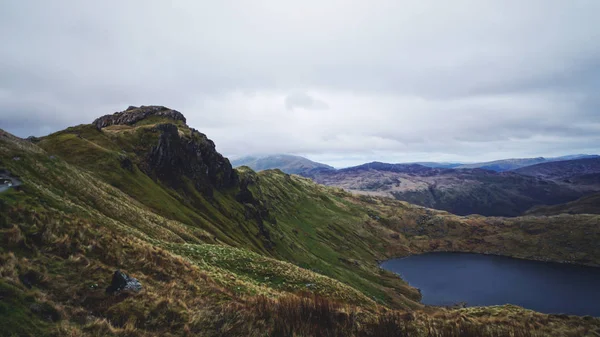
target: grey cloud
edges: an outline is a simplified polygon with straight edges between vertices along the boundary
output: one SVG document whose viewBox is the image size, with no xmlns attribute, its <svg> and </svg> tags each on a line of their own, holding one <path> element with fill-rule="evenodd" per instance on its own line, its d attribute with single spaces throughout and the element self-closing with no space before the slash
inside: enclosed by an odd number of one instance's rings
<svg viewBox="0 0 600 337">
<path fill-rule="evenodd" d="M 0 6 L 0 127 L 21 136 L 42 135 L 73 124 L 86 123 L 103 114 L 125 109 L 128 105 L 161 104 L 183 111 L 192 126 L 208 134 L 226 155 L 278 152 L 296 153 L 338 162 L 366 160 L 487 160 L 502 156 L 551 155 L 575 152 L 600 152 L 598 145 L 600 66 L 600 28 L 595 17 L 600 7 L 599 1 L 517 0 L 499 1 L 458 0 L 450 3 L 435 1 L 321 1 L 285 2 L 273 0 L 243 1 L 180 1 L 175 4 L 153 0 L 85 2 L 36 0 L 27 2 L 5 1 Z"/>
<path fill-rule="evenodd" d="M 329 107 L 326 102 L 315 98 L 311 96 L 304 92 L 297 92 L 289 94 L 285 98 L 285 105 L 288 110 L 294 110 L 294 108 L 314 109 L 317 110 L 326 109 Z"/>
</svg>

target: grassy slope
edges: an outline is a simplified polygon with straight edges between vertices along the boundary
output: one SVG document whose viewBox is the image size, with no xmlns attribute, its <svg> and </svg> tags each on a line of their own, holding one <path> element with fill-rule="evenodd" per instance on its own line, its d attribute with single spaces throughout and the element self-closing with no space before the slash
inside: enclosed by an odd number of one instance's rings
<svg viewBox="0 0 600 337">
<path fill-rule="evenodd" d="M 100 132 L 88 126 L 80 126 L 45 138 L 38 147 L 0 132 L 0 165 L 21 177 L 25 184 L 20 191 L 11 190 L 0 195 L 0 240 L 2 289 L 12 287 L 19 304 L 15 315 L 2 318 L 15 327 L 25 316 L 33 322 L 31 329 L 75 335 L 98 329 L 107 333 L 158 333 L 209 330 L 224 332 L 218 313 L 222 313 L 221 303 L 247 303 L 252 296 L 263 295 L 278 297 L 293 293 L 310 292 L 372 311 L 377 301 L 391 307 L 419 309 L 418 293 L 396 277 L 377 268 L 377 260 L 417 252 L 435 250 L 483 251 L 529 258 L 565 260 L 598 265 L 600 253 L 587 241 L 597 233 L 597 217 L 573 217 L 502 219 L 462 218 L 386 199 L 353 196 L 340 190 L 316 185 L 305 179 L 275 171 L 257 173 L 241 168 L 239 174 L 250 181 L 250 191 L 271 213 L 275 221 L 265 222 L 274 245 L 271 249 L 264 246 L 256 223 L 244 217 L 245 207 L 235 200 L 236 190 L 218 191 L 210 201 L 199 194 L 185 197 L 148 177 L 136 168 L 130 171 L 120 166 L 124 155 L 137 164 L 140 155 L 155 137 L 149 123 L 135 127 L 122 127 Z M 140 279 L 145 287 L 143 295 L 125 298 L 108 298 L 102 294 L 113 271 L 118 267 Z M 39 276 L 32 290 L 27 290 L 18 279 L 29 272 Z M 30 302 L 48 303 L 51 309 L 32 312 Z M 55 323 L 46 317 L 47 310 L 59 312 L 62 319 Z M 548 250 L 537 254 L 531 246 L 547 241 Z M 507 316 L 513 309 L 494 309 Z M 581 245 L 576 253 L 569 250 L 572 244 Z M 547 231 L 543 225 L 548 222 L 552 224 Z M 577 227 L 564 228 L 567 222 Z M 41 335 L 33 330 L 29 335 Z"/>
<path fill-rule="evenodd" d="M 600 214 L 600 193 L 593 193 L 595 194 L 588 195 L 574 201 L 563 204 L 548 206 L 547 205 L 534 207 L 526 212 L 526 214 L 535 215 L 547 215 L 570 214 Z"/>
<path fill-rule="evenodd" d="M 144 144 L 158 136 L 149 137 L 149 124 L 132 128 L 121 126 L 109 128 L 108 132 L 100 132 L 88 126 L 79 126 L 83 131 L 70 130 L 51 135 L 40 142 L 40 146 L 73 164 L 87 169 L 132 197 L 154 212 L 182 223 L 194 229 L 200 227 L 202 231 L 199 236 L 192 233 L 179 234 L 187 243 L 194 243 L 211 239 L 210 243 L 219 242 L 250 249 L 273 257 L 280 258 L 329 276 L 344 280 L 380 302 L 396 301 L 414 307 L 414 301 L 403 299 L 404 295 L 391 297 L 387 295 L 388 286 L 379 286 L 377 281 L 382 273 L 395 288 L 403 289 L 406 296 L 413 300 L 418 300 L 419 296 L 414 289 L 406 287 L 403 282 L 392 275 L 379 270 L 374 260 L 385 258 L 379 251 L 371 248 L 379 242 L 376 233 L 365 233 L 362 237 L 355 234 L 365 232 L 361 227 L 368 217 L 362 208 L 329 195 L 322 189 L 304 179 L 288 176 L 276 170 L 257 175 L 251 171 L 240 169 L 243 178 L 261 182 L 250 187 L 273 212 L 278 224 L 265 223 L 275 245 L 273 249 L 267 249 L 255 238 L 259 235 L 256 224 L 242 216 L 245 212 L 244 207 L 234 197 L 238 190 L 216 191 L 214 198 L 209 202 L 202 195 L 196 194 L 197 200 L 191 202 L 176 192 L 150 179 L 137 169 L 132 173 L 122 168 L 118 159 L 125 154 L 121 151 L 108 155 L 97 154 L 101 162 L 97 167 L 94 160 L 89 158 L 99 143 L 106 149 L 131 149 L 124 155 L 136 162 L 140 162 L 136 142 Z M 368 268 L 355 268 L 354 264 L 342 259 L 348 253 L 358 259 L 370 261 Z M 72 153 L 70 149 L 86 147 L 85 156 L 79 156 Z M 338 228 L 337 235 L 330 235 L 331 228 Z M 365 235 L 370 239 L 364 243 Z"/>
</svg>

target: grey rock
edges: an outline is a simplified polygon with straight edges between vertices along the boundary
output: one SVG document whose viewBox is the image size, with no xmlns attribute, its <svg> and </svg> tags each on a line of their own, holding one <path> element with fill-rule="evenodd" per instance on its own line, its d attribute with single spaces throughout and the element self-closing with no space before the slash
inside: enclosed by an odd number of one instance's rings
<svg viewBox="0 0 600 337">
<path fill-rule="evenodd" d="M 111 294 L 116 294 L 124 292 L 131 292 L 136 293 L 142 290 L 142 286 L 140 282 L 135 278 L 129 276 L 121 271 L 117 270 L 113 275 L 112 281 L 110 285 L 106 290 L 106 293 Z"/>
<path fill-rule="evenodd" d="M 163 106 L 144 106 L 138 107 L 130 106 L 125 111 L 117 112 L 111 115 L 106 115 L 97 119 L 92 123 L 99 129 L 113 125 L 132 125 L 142 120 L 151 116 L 158 116 L 167 117 L 174 120 L 186 122 L 185 116 L 179 112 Z"/>
<path fill-rule="evenodd" d="M 0 192 L 6 191 L 6 190 L 20 186 L 22 183 L 18 178 L 12 175 L 9 171 L 5 170 L 0 170 Z"/>
<path fill-rule="evenodd" d="M 155 129 L 161 132 L 158 142 L 148 153 L 145 164 L 141 167 L 143 171 L 174 188 L 184 187 L 185 183 L 180 177 L 185 177 L 194 182 L 197 189 L 207 195 L 212 197 L 212 188 L 224 188 L 234 186 L 238 181 L 238 176 L 228 160 L 216 151 L 215 144 L 203 134 L 193 129 L 190 136 L 181 136 L 176 125 L 172 124 L 160 124 L 155 126 Z"/>
</svg>

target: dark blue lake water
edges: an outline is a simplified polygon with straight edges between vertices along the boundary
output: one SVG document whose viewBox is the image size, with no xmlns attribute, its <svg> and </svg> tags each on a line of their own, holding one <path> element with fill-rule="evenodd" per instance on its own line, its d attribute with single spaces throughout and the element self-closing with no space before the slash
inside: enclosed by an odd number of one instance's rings
<svg viewBox="0 0 600 337">
<path fill-rule="evenodd" d="M 562 313 L 566 314 L 600 316 L 600 268 L 524 260 L 498 256 L 463 253 L 429 253 L 383 262 L 382 268 L 397 273 L 412 286 L 420 289 L 423 297 L 422 303 L 432 305 L 450 305 L 460 302 L 466 302 L 468 306 L 479 306 L 513 304 L 544 313 Z"/>
</svg>

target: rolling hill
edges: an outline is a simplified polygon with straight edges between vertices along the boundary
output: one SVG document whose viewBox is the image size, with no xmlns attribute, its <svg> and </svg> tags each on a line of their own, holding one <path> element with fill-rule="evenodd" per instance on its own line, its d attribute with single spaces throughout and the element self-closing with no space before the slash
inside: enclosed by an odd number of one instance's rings
<svg viewBox="0 0 600 337">
<path fill-rule="evenodd" d="M 237 159 L 232 161 L 233 167 L 247 166 L 256 171 L 259 171 L 271 169 L 279 169 L 288 174 L 301 174 L 316 169 L 335 169 L 328 165 L 312 161 L 304 157 L 292 155 L 279 154 L 277 155 L 273 155 L 258 157 L 250 156 Z"/>
<path fill-rule="evenodd" d="M 549 206 L 536 206 L 526 212 L 527 215 L 548 215 L 571 214 L 600 214 L 600 193 L 595 193 L 564 204 L 561 204 Z"/>
<path fill-rule="evenodd" d="M 584 159 L 579 159 L 546 163 L 534 165 L 514 170 L 514 172 L 523 175 L 536 177 L 542 179 L 548 179 L 558 181 L 563 181 L 568 182 L 573 179 L 577 180 L 581 177 L 592 177 L 595 175 L 600 174 L 600 158 L 582 158 Z"/>
<path fill-rule="evenodd" d="M 340 187 L 354 192 L 372 195 L 386 196 L 423 206 L 447 211 L 458 215 L 478 214 L 490 216 L 517 216 L 535 205 L 565 203 L 576 199 L 588 193 L 596 187 L 592 186 L 584 189 L 574 185 L 512 172 L 497 172 L 481 169 L 459 169 L 431 168 L 415 164 L 390 164 L 374 162 L 358 166 L 334 171 L 326 170 L 308 173 L 309 177 L 322 184 Z"/>
<path fill-rule="evenodd" d="M 535 158 L 506 159 L 487 162 L 485 162 L 459 165 L 454 168 L 478 168 L 501 172 L 519 169 L 520 168 L 538 164 L 569 160 L 588 158 L 598 158 L 598 155 L 576 154 L 578 155 L 570 155 L 558 157 L 548 158 L 541 157 Z"/>
<path fill-rule="evenodd" d="M 275 170 L 255 172 L 247 168 L 233 169 L 228 159 L 216 152 L 214 143 L 203 134 L 189 127 L 183 114 L 161 106 L 141 106 L 101 117 L 92 123 L 75 126 L 29 142 L 0 130 L 0 168 L 5 175 L 22 183 L 0 192 L 0 325 L 5 336 L 168 336 L 191 335 L 216 336 L 442 336 L 571 336 L 591 334 L 600 329 L 600 318 L 540 314 L 511 305 L 457 309 L 428 307 L 420 303 L 420 292 L 393 274 L 380 269 L 377 261 L 421 252 L 438 251 L 475 252 L 600 266 L 598 215 L 564 215 L 549 217 L 488 218 L 480 216 L 462 217 L 386 198 L 354 195 L 340 189 L 319 185 L 305 178 Z M 140 280 L 141 292 L 108 292 L 116 270 Z"/>
</svg>

